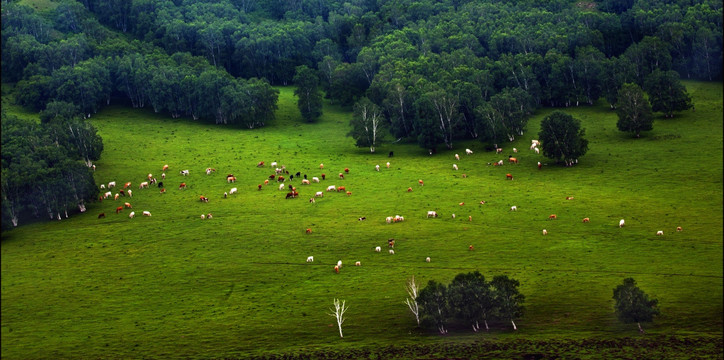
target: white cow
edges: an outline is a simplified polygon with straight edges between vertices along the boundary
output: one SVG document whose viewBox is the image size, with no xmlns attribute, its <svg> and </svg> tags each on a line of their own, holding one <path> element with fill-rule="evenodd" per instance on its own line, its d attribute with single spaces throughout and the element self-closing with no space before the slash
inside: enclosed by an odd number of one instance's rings
<svg viewBox="0 0 724 360">
<path fill-rule="evenodd" d="M 309 256 L 306 261 L 307 262 L 313 262 L 314 260 L 313 256 Z"/>
<path fill-rule="evenodd" d="M 302 185 L 310 185 L 310 181 L 306 179 L 303 179 L 302 181 Z"/>
<path fill-rule="evenodd" d="M 625 223 L 624 219 L 621 219 L 619 223 L 619 227 L 622 228 L 625 224 Z"/>
<path fill-rule="evenodd" d="M 431 258 L 430 257 L 426 257 L 426 262 L 429 262 L 427 263 L 431 262 Z"/>
<path fill-rule="evenodd" d="M 106 188 L 105 184 L 101 184 L 100 187 L 100 189 L 105 189 Z"/>
<path fill-rule="evenodd" d="M 320 182 L 319 178 L 317 177 L 313 177 L 312 180 L 313 182 L 318 183 Z"/>
<path fill-rule="evenodd" d="M 469 149 L 465 149 L 467 155 L 473 154 L 473 151 Z"/>
<path fill-rule="evenodd" d="M 233 188 L 231 188 L 229 192 L 229 194 L 233 194 L 237 193 L 238 189 L 235 187 Z"/>
<path fill-rule="evenodd" d="M 428 211 L 427 214 L 427 218 L 434 217 L 434 218 L 438 217 L 438 213 L 437 215 L 436 211 Z"/>
<path fill-rule="evenodd" d="M 386 218 L 386 223 L 388 224 L 392 223 L 393 219 L 393 217 L 389 216 L 387 217 Z"/>
<path fill-rule="evenodd" d="M 543 229 L 542 232 L 543 235 L 547 235 L 547 230 L 545 229 Z"/>
<path fill-rule="evenodd" d="M 284 190 L 285 186 L 284 184 L 280 184 L 279 186 L 279 190 Z"/>
<path fill-rule="evenodd" d="M 454 170 L 458 170 L 458 166 L 455 164 L 453 164 L 453 168 Z"/>
<path fill-rule="evenodd" d="M 141 184 L 140 182 L 139 189 L 145 188 L 148 188 L 149 187 L 149 183 L 147 182 L 142 182 Z"/>
<path fill-rule="evenodd" d="M 315 197 L 323 197 L 324 195 L 325 194 L 321 191 L 319 191 L 315 193 Z"/>
<path fill-rule="evenodd" d="M 536 142 L 535 144 L 534 142 L 532 145 L 531 143 L 530 150 L 534 150 L 537 146 Z"/>
<path fill-rule="evenodd" d="M 134 218 L 135 216 L 135 212 L 132 211 L 129 215 L 129 218 Z"/>
<path fill-rule="evenodd" d="M 127 191 L 128 196 L 131 197 L 132 197 L 132 191 L 133 190 L 129 189 Z"/>
<path fill-rule="evenodd" d="M 514 153 L 517 153 L 518 152 L 517 148 L 514 147 L 513 150 Z"/>
<path fill-rule="evenodd" d="M 148 211 L 143 211 L 143 216 L 146 216 L 151 217 L 151 213 Z"/>
<path fill-rule="evenodd" d="M 335 185 L 331 185 L 327 187 L 326 191 L 336 191 L 336 187 Z"/>
<path fill-rule="evenodd" d="M 355 264 L 355 266 L 361 266 L 361 262 L 360 261 L 356 261 Z"/>
<path fill-rule="evenodd" d="M 663 231 L 659 230 L 660 231 L 657 231 L 656 235 L 664 235 Z"/>
<path fill-rule="evenodd" d="M 179 172 L 181 173 L 180 174 L 184 176 L 190 175 L 189 174 L 189 170 L 183 170 Z"/>
<path fill-rule="evenodd" d="M 116 182 L 114 181 L 108 183 L 108 187 L 109 189 L 116 186 Z"/>
<path fill-rule="evenodd" d="M 375 166 L 376 171 L 380 171 L 380 166 L 378 165 Z"/>
<path fill-rule="evenodd" d="M 455 159 L 459 161 L 460 159 L 459 155 L 457 154 L 454 155 Z"/>
<path fill-rule="evenodd" d="M 202 220 L 206 219 L 206 215 L 205 214 L 201 214 L 200 217 Z"/>
<path fill-rule="evenodd" d="M 389 249 L 389 254 L 395 254 L 394 250 L 393 249 Z"/>
<path fill-rule="evenodd" d="M 270 166 L 274 168 L 276 168 L 278 165 L 279 164 L 275 161 L 271 163 Z"/>
<path fill-rule="evenodd" d="M 107 191 L 109 192 L 104 193 L 104 199 L 108 199 L 108 198 L 113 196 L 111 191 Z"/>
<path fill-rule="evenodd" d="M 510 210 L 511 211 L 517 211 L 517 206 L 512 206 Z"/>
<path fill-rule="evenodd" d="M 390 162 L 387 162 L 386 165 L 387 168 L 390 168 Z"/>
<path fill-rule="evenodd" d="M 379 246 L 375 247 L 375 252 L 381 252 L 381 248 L 382 247 Z"/>
<path fill-rule="evenodd" d="M 341 268 L 342 266 L 342 261 L 340 260 L 338 260 L 337 265 L 337 267 Z"/>
</svg>

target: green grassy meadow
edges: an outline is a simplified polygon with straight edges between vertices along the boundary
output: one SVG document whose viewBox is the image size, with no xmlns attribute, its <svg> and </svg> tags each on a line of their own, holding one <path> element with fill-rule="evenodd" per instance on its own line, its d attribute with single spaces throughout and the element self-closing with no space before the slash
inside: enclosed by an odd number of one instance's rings
<svg viewBox="0 0 724 360">
<path fill-rule="evenodd" d="M 529 122 L 525 135 L 503 147 L 503 155 L 485 151 L 482 142 L 459 142 L 431 157 L 415 144 L 385 144 L 371 154 L 348 137 L 350 112 L 327 103 L 319 123 L 301 123 L 292 88 L 281 88 L 277 120 L 263 128 L 252 130 L 203 124 L 119 106 L 108 106 L 91 118 L 106 145 L 95 175 L 97 183 L 132 182 L 133 197 L 92 203 L 87 212 L 61 221 L 35 223 L 2 233 L 2 321 L 1 350 L 3 359 L 98 358 L 229 358 L 420 344 L 469 343 L 478 340 L 531 340 L 639 337 L 636 324 L 621 324 L 613 313 L 612 289 L 626 277 L 634 277 L 641 289 L 659 300 L 661 315 L 645 327 L 648 335 L 722 337 L 723 236 L 722 83 L 685 82 L 697 108 L 668 119 L 657 117 L 653 129 L 638 140 L 616 130 L 616 115 L 604 105 L 563 109 L 582 121 L 591 148 L 574 168 L 559 167 L 529 149 L 530 139 L 537 139 L 540 121 L 551 109 L 539 110 Z M 447 284 L 458 273 L 478 270 L 489 278 L 504 273 L 520 281 L 527 309 L 514 332 L 508 323 L 493 323 L 490 333 L 473 333 L 468 327 L 454 328 L 445 336 L 418 328 L 405 303 L 404 283 L 413 274 L 422 286 L 433 279 Z M 296 177 L 292 182 L 301 196 L 287 200 L 275 181 L 256 190 L 271 173 L 272 160 L 312 178 L 324 172 L 328 179 L 306 186 Z M 334 298 L 346 299 L 349 309 L 342 340 L 328 313 Z M 160 180 L 163 164 L 171 166 L 164 181 L 167 194 L 160 194 L 158 188 L 137 189 L 150 172 Z M 353 194 L 327 192 L 313 204 L 307 199 L 330 185 L 343 186 Z M 517 146 L 520 164 L 495 167 L 487 164 L 510 156 Z M 132 204 L 136 218 L 113 211 L 126 200 Z M 403 215 L 406 221 L 387 225 L 385 216 Z M 396 238 L 395 255 L 386 253 L 387 238 Z M 339 258 L 345 263 L 338 275 L 332 269 Z M 441 217 L 427 220 L 426 211 L 435 209 Z M 237 175 L 236 184 L 226 184 L 226 173 Z M 239 194 L 222 197 L 233 186 Z M 207 204 L 198 201 L 200 194 L 211 199 Z M 345 180 L 336 175 L 349 167 Z M 177 189 L 181 181 L 189 184 L 186 190 Z M 206 176 L 208 166 L 219 171 Z M 211 212 L 214 219 L 199 218 Z M 189 169 L 187 178 L 178 172 Z M 140 216 L 147 209 L 153 216 Z"/>
</svg>

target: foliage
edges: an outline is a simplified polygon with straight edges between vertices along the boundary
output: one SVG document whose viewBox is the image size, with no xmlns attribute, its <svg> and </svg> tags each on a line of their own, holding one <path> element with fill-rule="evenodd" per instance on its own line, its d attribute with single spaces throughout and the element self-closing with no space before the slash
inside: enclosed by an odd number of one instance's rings
<svg viewBox="0 0 724 360">
<path fill-rule="evenodd" d="M 356 146 L 361 147 L 369 147 L 371 153 L 375 153 L 375 147 L 379 139 L 382 135 L 382 131 L 385 123 L 380 108 L 365 97 L 359 100 L 353 107 L 353 115 L 350 121 L 352 129 L 347 135 L 353 137 L 356 141 Z"/>
<path fill-rule="evenodd" d="M 423 323 L 430 323 L 436 327 L 440 334 L 444 334 L 448 332 L 445 328 L 451 310 L 448 302 L 447 293 L 447 287 L 443 284 L 430 280 L 427 285 L 421 290 L 417 299 L 421 309 L 421 315 Z"/>
<path fill-rule="evenodd" d="M 691 98 L 682 84 L 679 79 L 679 75 L 676 71 L 672 70 L 665 72 L 657 69 L 647 77 L 644 84 L 644 88 L 648 95 L 651 103 L 651 110 L 657 112 L 663 112 L 666 118 L 673 117 L 673 112 L 678 112 L 690 109 L 692 106 Z"/>
<path fill-rule="evenodd" d="M 555 111 L 543 119 L 540 124 L 541 129 L 538 135 L 542 150 L 544 156 L 555 160 L 568 166 L 576 164 L 579 157 L 583 156 L 588 150 L 588 140 L 584 138 L 585 134 L 585 129 L 581 128 L 581 122 L 570 115 L 560 111 Z"/>
<path fill-rule="evenodd" d="M 622 284 L 613 289 L 613 298 L 615 301 L 615 311 L 618 317 L 622 322 L 627 323 L 636 322 L 638 325 L 640 332 L 644 332 L 640 324 L 642 322 L 648 322 L 652 321 L 654 316 L 660 314 L 658 307 L 658 300 L 654 299 L 649 299 L 648 295 L 636 286 L 636 281 L 632 278 L 625 278 Z"/>
<path fill-rule="evenodd" d="M 298 98 L 298 102 L 297 104 L 304 120 L 308 122 L 315 122 L 322 114 L 322 95 L 319 89 L 319 78 L 314 70 L 303 65 L 296 68 L 296 74 L 293 80 L 296 86 L 295 94 Z"/>
<path fill-rule="evenodd" d="M 492 318 L 495 310 L 497 306 L 493 297 L 494 295 L 490 283 L 486 282 L 484 276 L 477 271 L 469 273 L 456 275 L 448 287 L 449 301 L 452 309 L 454 309 L 456 318 L 469 322 L 476 333 L 479 329 L 479 321 L 483 321 L 486 329 L 489 329 L 487 321 Z"/>
<path fill-rule="evenodd" d="M 648 131 L 653 129 L 653 118 L 651 106 L 645 97 L 643 91 L 638 85 L 630 83 L 626 83 L 620 89 L 617 96 L 618 101 L 616 105 L 616 112 L 618 119 L 616 126 L 621 131 L 632 133 L 638 139 L 642 131 Z"/>
</svg>

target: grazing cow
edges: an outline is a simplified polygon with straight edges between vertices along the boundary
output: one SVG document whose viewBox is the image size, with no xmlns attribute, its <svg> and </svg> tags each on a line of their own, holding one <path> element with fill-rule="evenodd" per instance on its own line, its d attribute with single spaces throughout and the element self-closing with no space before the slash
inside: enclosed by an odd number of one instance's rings
<svg viewBox="0 0 724 360">
<path fill-rule="evenodd" d="M 361 262 L 360 261 L 356 261 L 355 264 L 355 266 L 361 266 Z"/>
<path fill-rule="evenodd" d="M 485 201 L 480 201 L 480 204 L 483 205 L 485 204 Z"/>
<path fill-rule="evenodd" d="M 182 189 L 186 189 L 186 183 L 181 183 L 179 187 L 180 191 Z"/>
<path fill-rule="evenodd" d="M 389 254 L 395 254 L 395 251 L 393 249 L 389 249 Z"/>
<path fill-rule="evenodd" d="M 438 213 L 437 215 L 436 211 L 428 211 L 427 214 L 427 218 L 434 217 L 432 218 L 436 218 L 438 217 Z"/>
<path fill-rule="evenodd" d="M 212 219 L 212 217 L 213 217 L 211 213 L 208 213 L 206 216 L 207 219 Z"/>
<path fill-rule="evenodd" d="M 309 202 L 312 203 L 316 203 L 315 199 L 313 198 L 315 197 L 313 197 L 309 199 Z"/>
<path fill-rule="evenodd" d="M 420 186 L 424 186 L 424 184 L 423 180 L 419 179 L 418 182 Z"/>
<path fill-rule="evenodd" d="M 228 197 L 228 193 L 226 192 L 224 192 L 223 197 L 226 198 Z"/>
<path fill-rule="evenodd" d="M 203 221 L 204 220 L 206 219 L 206 215 L 205 214 L 201 214 L 200 217 Z"/>
<path fill-rule="evenodd" d="M 165 194 L 166 193 L 166 189 L 164 188 L 163 187 L 160 191 L 161 194 Z"/>
<path fill-rule="evenodd" d="M 549 215 L 548 219 L 550 220 L 554 220 L 557 219 L 557 215 L 556 214 L 553 214 Z"/>
<path fill-rule="evenodd" d="M 473 151 L 469 149 L 465 149 L 467 155 L 473 154 Z"/>
<path fill-rule="evenodd" d="M 334 266 L 334 271 L 337 273 L 339 273 L 339 266 Z"/>
<path fill-rule="evenodd" d="M 302 185 L 310 185 L 310 181 L 306 179 L 303 179 L 302 181 Z"/>
<path fill-rule="evenodd" d="M 342 261 L 340 260 L 338 260 L 336 267 L 337 265 L 340 269 L 342 266 Z"/>
<path fill-rule="evenodd" d="M 469 245 L 469 250 L 471 251 L 475 250 L 474 249 L 473 245 Z"/>
<path fill-rule="evenodd" d="M 374 248 L 375 252 L 381 252 L 381 248 L 382 247 L 378 246 Z"/>
<path fill-rule="evenodd" d="M 458 204 L 460 205 L 458 206 L 462 206 L 466 203 L 462 202 Z"/>
<path fill-rule="evenodd" d="M 393 157 L 394 155 L 393 151 L 390 151 L 388 155 L 388 157 Z"/>
<path fill-rule="evenodd" d="M 390 168 L 390 162 L 387 162 L 386 165 L 387 168 Z"/>
<path fill-rule="evenodd" d="M 514 147 L 513 150 L 514 153 L 517 153 L 518 152 L 517 148 Z"/>
<path fill-rule="evenodd" d="M 426 257 L 425 261 L 429 263 L 430 261 L 431 263 L 431 258 L 430 257 Z"/>
<path fill-rule="evenodd" d="M 517 211 L 517 206 L 511 206 L 510 211 Z"/>
<path fill-rule="evenodd" d="M 339 177 L 340 179 L 344 179 L 344 174 L 343 173 L 339 173 Z"/>
<path fill-rule="evenodd" d="M 110 182 L 108 184 L 108 189 L 112 188 L 116 186 L 116 182 L 114 181 Z"/>
<path fill-rule="evenodd" d="M 190 175 L 189 174 L 189 170 L 183 170 L 179 172 L 181 173 L 180 174 L 184 176 Z"/>
<path fill-rule="evenodd" d="M 258 190 L 262 190 L 262 186 L 264 186 L 262 184 L 258 184 Z"/>
<path fill-rule="evenodd" d="M 275 176 L 277 175 L 273 174 L 269 176 L 269 179 L 273 180 L 277 177 Z"/>
<path fill-rule="evenodd" d="M 543 228 L 542 233 L 544 236 L 547 235 L 547 231 L 548 230 L 544 229 Z"/>
<path fill-rule="evenodd" d="M 496 148 L 496 153 L 502 153 L 503 151 L 503 149 L 501 148 Z"/>
<path fill-rule="evenodd" d="M 209 199 L 206 197 L 202 195 L 199 198 L 200 201 L 203 202 L 208 203 Z"/>
<path fill-rule="evenodd" d="M 506 173 L 506 180 L 513 180 L 513 176 L 512 175 L 508 173 L 507 175 Z"/>
<path fill-rule="evenodd" d="M 93 171 L 96 171 L 96 165 L 94 164 L 90 167 L 92 167 Z"/>
<path fill-rule="evenodd" d="M 127 195 L 130 197 L 132 197 L 132 190 L 130 189 L 127 190 Z"/>
<path fill-rule="evenodd" d="M 149 187 L 149 183 L 147 182 L 142 182 L 141 184 L 140 182 L 139 189 L 147 188 Z"/>
<path fill-rule="evenodd" d="M 164 184 L 162 181 L 157 183 L 159 184 L 157 186 L 160 188 L 162 188 Z"/>
<path fill-rule="evenodd" d="M 165 179 L 166 175 L 165 173 L 162 173 L 161 177 L 162 175 L 162 179 Z"/>
<path fill-rule="evenodd" d="M 322 163 L 320 163 L 319 168 L 319 169 L 323 169 L 324 168 L 324 164 Z"/>
<path fill-rule="evenodd" d="M 335 185 L 331 185 L 329 186 L 328 186 L 326 191 L 328 192 L 333 191 L 337 190 L 336 189 L 336 186 Z"/>
<path fill-rule="evenodd" d="M 123 189 L 126 189 L 131 186 L 132 183 L 130 182 L 126 182 L 123 187 Z"/>
<path fill-rule="evenodd" d="M 207 175 L 210 175 L 211 173 L 216 171 L 216 169 L 212 168 L 206 168 L 206 170 L 205 170 Z"/>
<path fill-rule="evenodd" d="M 380 166 L 378 165 L 375 166 L 376 171 L 380 171 Z"/>
<path fill-rule="evenodd" d="M 455 154 L 454 157 L 458 162 L 460 159 L 459 155 L 457 154 Z"/>
<path fill-rule="evenodd" d="M 290 175 L 290 180 L 293 180 L 294 179 L 294 175 L 292 175 L 294 174 Z"/>
<path fill-rule="evenodd" d="M 263 167 L 264 165 L 264 161 L 260 161 L 257 165 L 257 167 Z"/>
<path fill-rule="evenodd" d="M 103 218 L 107 217 L 106 216 L 105 213 L 101 213 L 98 215 L 98 219 Z"/>
<path fill-rule="evenodd" d="M 344 172 L 348 174 L 349 172 L 349 168 L 345 168 L 344 171 Z"/>
<path fill-rule="evenodd" d="M 537 163 L 538 169 L 541 169 L 542 165 L 541 162 L 539 162 Z"/>
<path fill-rule="evenodd" d="M 324 195 L 325 194 L 321 191 L 317 191 L 319 192 L 316 192 L 314 196 L 317 197 L 323 197 Z"/>
<path fill-rule="evenodd" d="M 270 164 L 270 165 L 272 168 L 276 168 L 278 165 L 279 164 L 275 161 Z"/>
<path fill-rule="evenodd" d="M 366 220 L 366 217 L 362 217 L 358 218 L 358 221 L 362 221 Z"/>
<path fill-rule="evenodd" d="M 286 194 L 286 199 L 292 198 L 296 198 L 299 195 L 298 192 L 293 191 Z"/>
<path fill-rule="evenodd" d="M 586 217 L 587 218 L 583 218 L 582 222 L 585 223 L 586 223 L 590 222 L 590 218 Z"/>
<path fill-rule="evenodd" d="M 277 181 L 280 182 L 284 182 L 285 180 L 284 176 L 278 176 Z"/>
<path fill-rule="evenodd" d="M 236 177 L 232 175 L 231 176 L 227 176 L 227 183 L 234 183 L 236 181 Z"/>
<path fill-rule="evenodd" d="M 314 260 L 313 256 L 309 256 L 306 261 L 307 262 L 313 262 Z"/>
<path fill-rule="evenodd" d="M 305 230 L 306 234 L 310 234 L 312 233 L 312 229 L 310 228 L 308 228 Z"/>
<path fill-rule="evenodd" d="M 119 193 L 120 195 L 125 197 L 126 195 L 124 190 L 122 189 L 118 191 L 120 192 Z"/>
<path fill-rule="evenodd" d="M 676 229 L 677 232 L 681 232 L 683 230 L 681 226 L 678 226 Z"/>
<path fill-rule="evenodd" d="M 324 179 L 325 181 L 326 176 L 323 172 L 321 175 L 323 181 Z"/>
<path fill-rule="evenodd" d="M 619 223 L 619 227 L 622 228 L 625 224 L 625 223 L 624 219 L 621 219 Z"/>
<path fill-rule="evenodd" d="M 120 195 L 120 194 L 117 193 L 116 195 L 115 193 L 114 200 L 118 200 L 118 199 Z"/>
<path fill-rule="evenodd" d="M 453 164 L 453 168 L 454 170 L 458 170 L 458 166 L 455 164 Z"/>
<path fill-rule="evenodd" d="M 295 189 L 292 184 L 289 184 L 288 186 L 289 190 L 294 191 Z"/>
<path fill-rule="evenodd" d="M 539 148 L 535 147 L 537 148 L 534 148 L 535 153 L 538 154 L 539 154 L 540 151 Z"/>
<path fill-rule="evenodd" d="M 660 231 L 657 231 L 656 235 L 664 235 L 663 231 L 659 230 Z"/>
<path fill-rule="evenodd" d="M 413 191 L 411 187 L 408 187 L 407 192 L 412 192 Z"/>
<path fill-rule="evenodd" d="M 352 193 L 349 191 L 347 191 L 346 194 L 347 196 L 351 196 Z"/>
<path fill-rule="evenodd" d="M 147 177 L 150 181 L 153 177 L 151 173 L 150 172 L 147 176 Z"/>
<path fill-rule="evenodd" d="M 318 183 L 320 182 L 319 178 L 317 177 L 313 177 L 312 180 L 313 182 Z"/>
<path fill-rule="evenodd" d="M 468 220 L 471 222 L 472 222 L 472 216 L 469 216 Z"/>
<path fill-rule="evenodd" d="M 112 192 L 110 191 L 106 191 L 108 192 L 104 193 L 104 199 L 107 199 L 112 196 Z"/>
<path fill-rule="evenodd" d="M 134 218 L 135 216 L 135 212 L 133 211 L 129 214 L 129 218 Z"/>
<path fill-rule="evenodd" d="M 336 191 L 339 192 L 347 190 L 345 188 L 345 186 L 341 186 L 339 187 L 338 187 Z"/>
<path fill-rule="evenodd" d="M 462 178 L 467 178 L 467 175 L 466 174 L 462 174 Z"/>
<path fill-rule="evenodd" d="M 454 219 L 456 218 L 456 216 L 453 212 L 453 214 L 451 214 L 451 218 Z"/>
<path fill-rule="evenodd" d="M 162 167 L 162 172 L 164 172 L 169 169 L 169 164 L 168 166 L 167 164 Z"/>
<path fill-rule="evenodd" d="M 537 148 L 537 144 L 533 143 L 532 143 L 530 147 L 530 150 L 535 150 L 533 149 Z"/>
<path fill-rule="evenodd" d="M 132 205 L 130 203 L 126 202 L 125 204 L 124 202 L 124 206 L 127 208 L 132 208 Z"/>
<path fill-rule="evenodd" d="M 235 187 L 233 188 L 231 188 L 229 192 L 229 194 L 233 194 L 237 193 L 238 189 Z"/>
<path fill-rule="evenodd" d="M 264 181 L 264 185 L 268 185 L 269 184 L 269 180 L 268 179 Z"/>
<path fill-rule="evenodd" d="M 567 195 L 566 200 L 572 200 L 575 198 L 572 196 L 568 196 Z"/>
<path fill-rule="evenodd" d="M 393 222 L 400 222 L 404 221 L 404 217 L 403 216 L 395 215 L 394 219 L 393 217 Z"/>
<path fill-rule="evenodd" d="M 106 188 L 105 184 L 101 184 L 100 187 L 100 189 L 105 189 Z"/>
<path fill-rule="evenodd" d="M 393 222 L 393 217 L 386 217 L 386 223 L 389 224 Z"/>
<path fill-rule="evenodd" d="M 116 208 L 116 214 L 117 214 L 125 208 L 122 206 L 120 206 Z"/>
<path fill-rule="evenodd" d="M 285 188 L 284 184 L 280 184 L 279 186 L 279 190 L 284 190 L 284 186 Z"/>
<path fill-rule="evenodd" d="M 510 156 L 509 157 L 509 163 L 514 163 L 518 164 L 518 159 L 514 157 Z"/>
</svg>

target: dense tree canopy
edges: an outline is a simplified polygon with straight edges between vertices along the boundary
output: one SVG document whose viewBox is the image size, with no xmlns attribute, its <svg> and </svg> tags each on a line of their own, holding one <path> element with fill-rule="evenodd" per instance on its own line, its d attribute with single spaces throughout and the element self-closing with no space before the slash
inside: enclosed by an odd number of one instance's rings
<svg viewBox="0 0 724 360">
<path fill-rule="evenodd" d="M 586 130 L 581 128 L 580 121 L 561 111 L 555 111 L 544 118 L 541 122 L 541 129 L 538 135 L 541 146 L 544 156 L 555 160 L 568 166 L 573 165 L 578 162 L 578 158 L 586 153 L 588 149 L 588 141 L 584 138 Z"/>
<path fill-rule="evenodd" d="M 616 110 L 619 119 L 617 122 L 617 128 L 621 131 L 632 133 L 637 139 L 642 131 L 650 131 L 653 127 L 653 118 L 651 106 L 646 98 L 642 89 L 637 84 L 627 83 L 622 86 L 617 96 L 618 100 Z"/>
<path fill-rule="evenodd" d="M 648 295 L 636 286 L 636 281 L 632 278 L 625 278 L 622 283 L 613 289 L 613 298 L 615 301 L 615 311 L 618 317 L 622 322 L 627 323 L 636 322 L 640 332 L 643 333 L 644 331 L 640 323 L 652 321 L 654 316 L 659 314 L 658 304 L 658 300 L 654 299 L 650 299 Z"/>
</svg>

